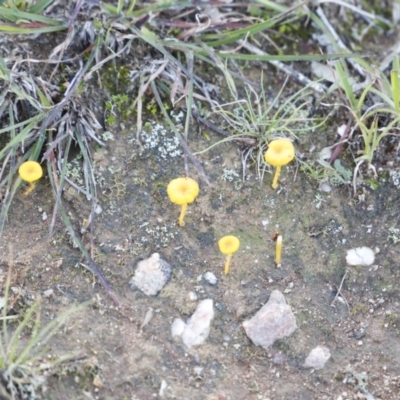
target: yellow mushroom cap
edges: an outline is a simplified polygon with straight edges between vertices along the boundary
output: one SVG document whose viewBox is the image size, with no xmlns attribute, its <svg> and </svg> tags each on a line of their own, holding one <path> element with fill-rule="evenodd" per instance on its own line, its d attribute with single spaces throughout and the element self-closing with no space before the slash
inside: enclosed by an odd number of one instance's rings
<svg viewBox="0 0 400 400">
<path fill-rule="evenodd" d="M 190 178 L 178 178 L 169 182 L 167 189 L 167 193 L 169 198 L 172 203 L 179 205 L 187 204 L 193 202 L 197 196 L 199 192 L 199 187 L 198 183 L 194 180 Z"/>
<path fill-rule="evenodd" d="M 267 150 L 264 155 L 265 161 L 274 166 L 283 166 L 287 164 L 292 161 L 295 155 L 295 150 L 292 142 L 287 139 L 275 139 L 270 142 Z"/>
<path fill-rule="evenodd" d="M 41 166 L 38 162 L 30 160 L 21 164 L 19 168 L 18 172 L 22 180 L 31 183 L 41 178 L 43 174 L 43 171 Z"/>
<path fill-rule="evenodd" d="M 227 255 L 235 253 L 239 248 L 240 244 L 239 240 L 236 236 L 230 235 L 221 238 L 218 242 L 219 249 L 222 254 L 226 254 Z"/>
</svg>

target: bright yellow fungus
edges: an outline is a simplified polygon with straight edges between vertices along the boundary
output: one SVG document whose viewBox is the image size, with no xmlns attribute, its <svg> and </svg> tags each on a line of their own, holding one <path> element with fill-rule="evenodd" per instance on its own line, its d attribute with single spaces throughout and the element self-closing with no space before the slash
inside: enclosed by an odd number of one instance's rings
<svg viewBox="0 0 400 400">
<path fill-rule="evenodd" d="M 282 235 L 278 235 L 276 241 L 276 264 L 281 264 L 282 246 Z"/>
<path fill-rule="evenodd" d="M 240 243 L 239 239 L 236 236 L 230 235 L 222 237 L 218 242 L 218 245 L 219 249 L 222 254 L 227 255 L 224 271 L 225 274 L 228 274 L 229 272 L 230 263 L 232 258 L 232 255 L 239 249 Z"/>
<path fill-rule="evenodd" d="M 295 155 L 295 150 L 292 142 L 287 139 L 275 139 L 269 143 L 269 146 L 264 156 L 266 162 L 276 167 L 276 169 L 272 185 L 272 189 L 276 189 L 278 185 L 278 180 L 280 173 L 281 167 L 287 164 L 292 161 Z"/>
<path fill-rule="evenodd" d="M 198 195 L 199 191 L 199 187 L 198 183 L 194 180 L 190 178 L 178 178 L 171 181 L 170 182 L 167 187 L 167 193 L 169 198 L 172 203 L 183 206 L 182 207 L 179 219 L 179 225 L 184 227 L 184 217 L 186 213 L 187 208 L 187 204 L 192 203 Z"/>
<path fill-rule="evenodd" d="M 30 185 L 28 189 L 25 193 L 25 195 L 27 195 L 32 192 L 35 186 L 35 181 L 39 180 L 43 175 L 43 171 L 41 166 L 38 162 L 30 160 L 21 164 L 19 168 L 18 172 L 22 180 L 23 180 L 29 183 Z"/>
</svg>

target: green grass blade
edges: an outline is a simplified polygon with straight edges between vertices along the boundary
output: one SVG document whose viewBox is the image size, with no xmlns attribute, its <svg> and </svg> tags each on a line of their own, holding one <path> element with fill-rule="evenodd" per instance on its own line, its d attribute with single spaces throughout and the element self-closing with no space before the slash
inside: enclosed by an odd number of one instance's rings
<svg viewBox="0 0 400 400">
<path fill-rule="evenodd" d="M 15 365 L 21 364 L 25 364 L 30 361 L 31 357 L 31 352 L 34 346 L 40 343 L 41 345 L 47 342 L 60 328 L 64 323 L 67 318 L 74 313 L 86 307 L 91 302 L 86 302 L 88 303 L 83 303 L 77 306 L 71 307 L 59 315 L 53 320 L 47 324 L 44 328 L 39 331 L 37 335 L 31 337 L 24 349 L 18 356 L 15 361 Z"/>
<path fill-rule="evenodd" d="M 19 25 L 11 25 L 1 24 L 0 22 L 0 31 L 5 32 L 11 34 L 30 34 L 49 33 L 67 29 L 68 27 L 67 25 L 51 26 L 39 28 L 29 28 L 23 27 Z"/>
<path fill-rule="evenodd" d="M 338 75 L 340 81 L 339 83 L 342 88 L 344 91 L 352 109 L 355 110 L 357 109 L 357 102 L 352 88 L 349 80 L 349 76 L 347 68 L 341 60 L 337 60 L 339 61 L 334 62 L 334 65 Z"/>
<path fill-rule="evenodd" d="M 399 84 L 399 70 L 397 69 L 392 69 L 390 74 L 391 76 L 391 82 L 392 96 L 395 110 L 399 113 L 400 109 L 400 96 L 399 89 L 400 91 Z"/>
<path fill-rule="evenodd" d="M 39 2 L 32 6 L 28 8 L 28 12 L 34 14 L 38 14 L 40 13 L 50 5 L 55 0 L 40 0 Z"/>
<path fill-rule="evenodd" d="M 52 26 L 60 26 L 61 22 L 48 17 L 43 16 L 35 13 L 26 12 L 18 10 L 15 10 L 1 6 L 0 7 L 0 17 L 6 17 L 13 20 L 14 22 L 19 21 L 29 21 L 40 22 Z"/>
</svg>

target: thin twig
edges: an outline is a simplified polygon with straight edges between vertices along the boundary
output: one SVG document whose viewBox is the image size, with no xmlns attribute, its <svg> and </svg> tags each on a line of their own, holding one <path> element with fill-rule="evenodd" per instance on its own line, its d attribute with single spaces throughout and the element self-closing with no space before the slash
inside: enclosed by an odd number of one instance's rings
<svg viewBox="0 0 400 400">
<path fill-rule="evenodd" d="M 325 15 L 325 14 L 321 7 L 317 7 L 316 11 L 315 11 L 318 16 L 327 29 L 334 39 L 335 41 L 335 45 L 342 49 L 346 51 L 350 54 L 351 52 L 344 43 L 336 32 L 335 30 Z M 352 67 L 362 76 L 365 78 L 366 74 L 363 68 L 356 62 L 353 59 L 349 58 L 347 60 Z"/>
<path fill-rule="evenodd" d="M 348 312 L 350 313 L 350 308 L 348 303 L 346 299 L 341 292 L 342 287 L 344 283 L 344 281 L 346 277 L 348 270 L 346 269 L 345 273 L 341 281 L 340 285 L 338 289 L 335 297 L 331 303 L 331 305 L 332 307 L 334 303 L 340 294 L 341 298 L 342 297 L 346 304 L 348 308 Z"/>
</svg>

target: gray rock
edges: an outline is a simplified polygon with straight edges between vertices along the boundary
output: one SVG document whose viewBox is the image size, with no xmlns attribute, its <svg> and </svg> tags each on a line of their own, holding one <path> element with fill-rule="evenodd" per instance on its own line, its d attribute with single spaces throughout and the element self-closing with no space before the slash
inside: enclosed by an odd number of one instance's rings
<svg viewBox="0 0 400 400">
<path fill-rule="evenodd" d="M 267 349 L 277 340 L 290 336 L 297 328 L 296 320 L 291 308 L 287 303 L 282 293 L 275 289 L 271 294 L 268 302 L 249 320 L 242 322 L 247 335 L 255 345 L 261 346 L 265 349 Z"/>
<path fill-rule="evenodd" d="M 133 277 L 130 281 L 130 285 L 132 289 L 138 289 L 149 296 L 156 296 L 169 281 L 172 275 L 172 267 L 165 261 L 161 259 L 158 253 L 154 253 L 150 258 L 140 261 L 138 264 Z"/>
<path fill-rule="evenodd" d="M 323 368 L 326 362 L 330 357 L 331 355 L 330 350 L 326 347 L 322 346 L 318 346 L 312 350 L 311 351 L 308 357 L 307 357 L 303 366 L 307 368 L 312 368 L 318 370 Z"/>
</svg>

